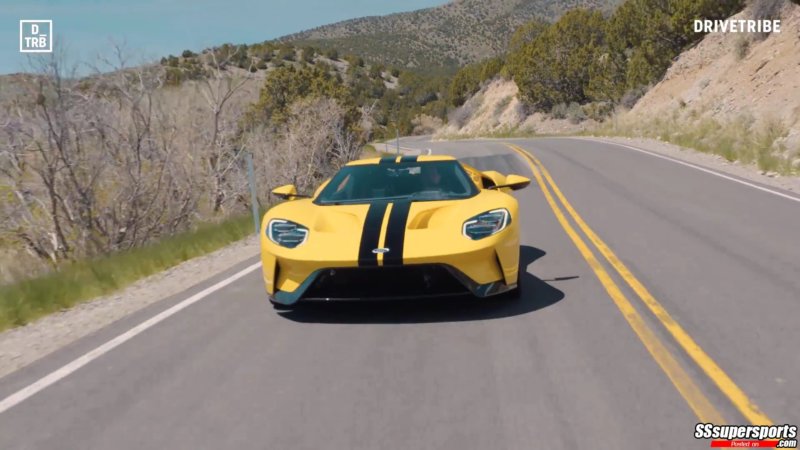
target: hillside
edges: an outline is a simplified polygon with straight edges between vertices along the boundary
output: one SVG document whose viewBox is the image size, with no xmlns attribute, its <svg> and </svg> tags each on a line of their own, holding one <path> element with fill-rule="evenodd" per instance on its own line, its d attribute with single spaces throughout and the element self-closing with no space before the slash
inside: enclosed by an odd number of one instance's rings
<svg viewBox="0 0 800 450">
<path fill-rule="evenodd" d="M 550 108 L 538 107 L 539 92 L 528 91 L 528 106 L 522 94 L 526 86 L 515 84 L 514 67 L 505 70 L 513 75 L 479 83 L 474 75 L 467 85 L 469 95 L 457 109 L 450 111 L 448 124 L 435 133 L 440 137 L 467 136 L 516 133 L 554 134 L 587 131 L 600 134 L 652 138 L 722 156 L 728 160 L 756 166 L 764 173 L 793 174 L 800 172 L 800 80 L 797 75 L 800 64 L 800 6 L 778 0 L 755 0 L 730 19 L 734 20 L 769 17 L 781 19 L 781 32 L 769 34 L 747 33 L 711 33 L 688 45 L 669 61 L 663 72 L 653 71 L 651 80 L 632 89 L 625 82 L 607 83 L 609 78 L 600 78 L 580 86 L 584 93 L 598 87 L 582 102 L 557 103 Z M 542 45 L 540 53 L 531 56 L 520 66 L 524 71 L 553 51 L 553 45 Z M 605 48 L 594 61 L 608 60 Z M 530 78 L 540 80 L 549 73 L 540 71 Z M 618 100 L 606 93 L 621 92 L 629 88 Z M 623 55 L 636 54 L 634 49 L 625 49 Z"/>
<path fill-rule="evenodd" d="M 800 7 L 786 2 L 781 12 L 781 34 L 772 33 L 763 39 L 753 34 L 710 34 L 696 46 L 680 55 L 660 82 L 647 92 L 630 111 L 615 118 L 614 127 L 625 134 L 641 135 L 658 138 L 720 154 L 730 160 L 757 163 L 762 170 L 784 172 L 800 169 L 800 38 Z M 752 17 L 751 7 L 737 15 L 735 19 Z"/>
<path fill-rule="evenodd" d="M 438 7 L 377 17 L 366 17 L 341 22 L 282 37 L 279 41 L 313 45 L 323 48 L 337 48 L 340 52 L 357 54 L 368 60 L 394 65 L 421 68 L 454 67 L 496 55 L 504 51 L 509 37 L 518 26 L 536 17 L 548 20 L 556 19 L 567 10 L 577 7 L 598 8 L 605 11 L 612 10 L 621 0 L 457 0 Z"/>
<path fill-rule="evenodd" d="M 46 65 L 39 74 L 0 75 L 0 216 L 0 285 L 45 271 L 65 262 L 139 247 L 206 222 L 216 222 L 248 211 L 250 199 L 242 153 L 244 147 L 255 156 L 259 201 L 269 201 L 269 187 L 292 182 L 308 190 L 343 162 L 358 155 L 362 143 L 389 134 L 411 132 L 417 114 L 442 117 L 446 102 L 440 95 L 444 86 L 438 79 L 366 62 L 355 55 L 337 56 L 308 47 L 266 43 L 251 45 L 224 45 L 195 53 L 189 50 L 162 58 L 161 63 L 108 71 L 78 79 L 62 78 Z M 51 140 L 54 130 L 65 130 L 69 137 L 63 141 Z M 58 209 L 43 209 L 53 198 L 60 201 Z M 311 174 L 305 161 L 317 160 Z M 75 215 L 75 204 L 86 209 Z M 51 113 L 58 119 L 57 124 L 48 119 Z M 75 174 L 65 169 L 81 167 Z"/>
</svg>

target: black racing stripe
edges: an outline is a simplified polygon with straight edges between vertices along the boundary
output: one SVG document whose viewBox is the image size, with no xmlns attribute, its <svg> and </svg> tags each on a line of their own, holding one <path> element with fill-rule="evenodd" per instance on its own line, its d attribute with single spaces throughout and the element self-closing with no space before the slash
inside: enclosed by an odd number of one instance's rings
<svg viewBox="0 0 800 450">
<path fill-rule="evenodd" d="M 390 156 L 392 157 L 382 157 L 379 162 L 379 164 L 386 164 L 393 163 L 396 161 L 396 157 L 394 156 Z"/>
<path fill-rule="evenodd" d="M 418 157 L 417 155 L 410 155 L 408 156 L 404 156 L 402 157 L 400 162 L 416 162 Z"/>
<path fill-rule="evenodd" d="M 383 219 L 388 203 L 386 202 L 371 203 L 364 222 L 360 244 L 358 260 L 359 267 L 369 267 L 378 265 L 377 255 L 372 251 L 378 247 Z"/>
<path fill-rule="evenodd" d="M 384 246 L 389 249 L 388 253 L 384 254 L 383 263 L 384 266 L 398 266 L 403 264 L 404 243 L 406 230 L 406 226 L 411 204 L 411 202 L 406 201 L 394 202 L 388 222 L 386 236 Z"/>
</svg>

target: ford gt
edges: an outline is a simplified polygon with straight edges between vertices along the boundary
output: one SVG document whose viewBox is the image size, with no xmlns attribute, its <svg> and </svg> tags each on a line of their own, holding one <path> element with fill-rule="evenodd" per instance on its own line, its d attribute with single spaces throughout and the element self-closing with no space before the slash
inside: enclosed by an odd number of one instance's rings
<svg viewBox="0 0 800 450">
<path fill-rule="evenodd" d="M 518 292 L 519 240 L 518 202 L 509 192 L 530 185 L 530 179 L 517 175 L 503 175 L 495 171 L 479 171 L 449 156 L 431 155 L 374 158 L 349 162 L 310 195 L 301 194 L 292 184 L 276 188 L 271 192 L 285 201 L 273 207 L 264 215 L 261 226 L 261 250 L 264 282 L 271 302 L 277 309 L 290 308 L 298 302 L 364 299 L 395 299 L 460 295 L 487 297 Z"/>
</svg>

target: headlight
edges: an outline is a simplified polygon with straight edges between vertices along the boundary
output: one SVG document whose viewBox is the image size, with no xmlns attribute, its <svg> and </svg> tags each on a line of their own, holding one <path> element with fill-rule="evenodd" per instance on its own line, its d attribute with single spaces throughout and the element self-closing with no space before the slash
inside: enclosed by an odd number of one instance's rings
<svg viewBox="0 0 800 450">
<path fill-rule="evenodd" d="M 505 209 L 496 209 L 479 214 L 464 222 L 462 230 L 463 235 L 473 240 L 478 240 L 495 234 L 506 228 L 511 221 L 510 213 Z"/>
<path fill-rule="evenodd" d="M 269 239 L 273 242 L 284 247 L 290 248 L 294 248 L 302 244 L 306 241 L 309 232 L 307 228 L 299 224 L 287 220 L 277 219 L 272 219 L 269 223 L 266 231 Z"/>
</svg>

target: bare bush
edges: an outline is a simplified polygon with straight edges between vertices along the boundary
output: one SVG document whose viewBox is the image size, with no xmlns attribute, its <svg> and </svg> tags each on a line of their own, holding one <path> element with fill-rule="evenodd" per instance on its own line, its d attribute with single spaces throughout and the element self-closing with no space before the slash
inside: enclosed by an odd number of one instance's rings
<svg viewBox="0 0 800 450">
<path fill-rule="evenodd" d="M 442 119 L 424 114 L 416 116 L 411 122 L 413 127 L 412 135 L 424 135 L 433 134 L 443 127 L 443 123 Z"/>
<path fill-rule="evenodd" d="M 325 98 L 298 99 L 291 107 L 289 119 L 282 129 L 276 132 L 264 127 L 249 131 L 244 137 L 244 147 L 253 153 L 259 167 L 259 184 L 272 188 L 284 184 L 295 184 L 300 192 L 309 193 L 323 180 L 331 175 L 342 165 L 356 158 L 359 154 L 361 141 L 358 135 L 346 126 L 346 110 L 333 99 Z"/>
<path fill-rule="evenodd" d="M 749 52 L 750 46 L 750 40 L 745 36 L 743 35 L 738 37 L 734 44 L 734 53 L 737 59 L 741 60 L 745 58 Z"/>
<path fill-rule="evenodd" d="M 448 123 L 455 126 L 456 128 L 460 128 L 464 126 L 469 120 L 475 112 L 475 104 L 478 102 L 468 102 L 450 112 L 448 116 Z"/>
<path fill-rule="evenodd" d="M 356 155 L 369 132 L 372 108 L 361 108 L 359 120 L 353 121 L 352 111 L 328 98 L 305 99 L 292 104 L 285 124 L 245 130 L 241 117 L 257 97 L 258 83 L 251 83 L 250 72 L 214 59 L 202 80 L 189 80 L 176 88 L 166 83 L 167 72 L 160 66 L 127 67 L 119 50 L 115 63 L 84 79 L 65 74 L 60 57 L 43 60 L 34 74 L 21 76 L 22 91 L 0 111 L 0 253 L 4 261 L 23 250 L 35 261 L 56 266 L 62 262 L 133 248 L 186 229 L 200 221 L 218 220 L 250 208 L 244 152 L 254 153 L 260 198 L 266 200 L 268 188 L 291 181 L 306 193 Z M 0 283 L 15 275 L 4 267 L 0 271 Z"/>
<path fill-rule="evenodd" d="M 567 116 L 568 107 L 565 103 L 561 103 L 553 106 L 550 112 L 550 116 L 554 119 L 565 119 Z"/>
<path fill-rule="evenodd" d="M 235 172 L 242 170 L 241 158 L 242 152 L 238 142 L 239 127 L 238 122 L 244 113 L 243 102 L 235 102 L 231 106 L 231 101 L 252 79 L 249 68 L 243 75 L 230 75 L 224 68 L 239 56 L 240 48 L 226 55 L 224 60 L 218 61 L 214 53 L 211 53 L 212 62 L 210 74 L 201 80 L 198 87 L 199 92 L 204 100 L 209 121 L 199 120 L 193 127 L 193 131 L 205 146 L 204 159 L 210 183 L 210 205 L 213 213 L 218 214 L 223 210 L 224 206 L 232 201 L 245 201 L 243 196 L 234 194 L 242 191 L 241 180 L 246 179 Z M 239 180 L 239 186 L 235 185 Z"/>
<path fill-rule="evenodd" d="M 577 124 L 586 120 L 587 119 L 587 115 L 578 103 L 574 102 L 569 104 L 566 113 L 566 115 L 571 124 Z"/>
<path fill-rule="evenodd" d="M 621 106 L 627 109 L 631 109 L 645 93 L 649 90 L 649 86 L 641 86 L 636 88 L 635 88 L 628 91 L 623 95 L 620 101 Z"/>
<path fill-rule="evenodd" d="M 134 247 L 162 234 L 174 233 L 190 222 L 196 199 L 192 188 L 176 180 L 186 175 L 174 154 L 172 120 L 169 112 L 161 109 L 153 93 L 164 83 L 159 73 L 142 68 L 128 69 L 121 63 L 117 70 L 100 78 L 90 78 L 79 82 L 66 78 L 58 56 L 42 61 L 37 75 L 29 77 L 26 83 L 27 101 L 17 101 L 3 130 L 5 136 L 0 167 L 4 183 L 11 195 L 4 198 L 1 206 L 5 218 L 0 226 L 4 234 L 24 243 L 29 252 L 53 262 Z"/>
</svg>

